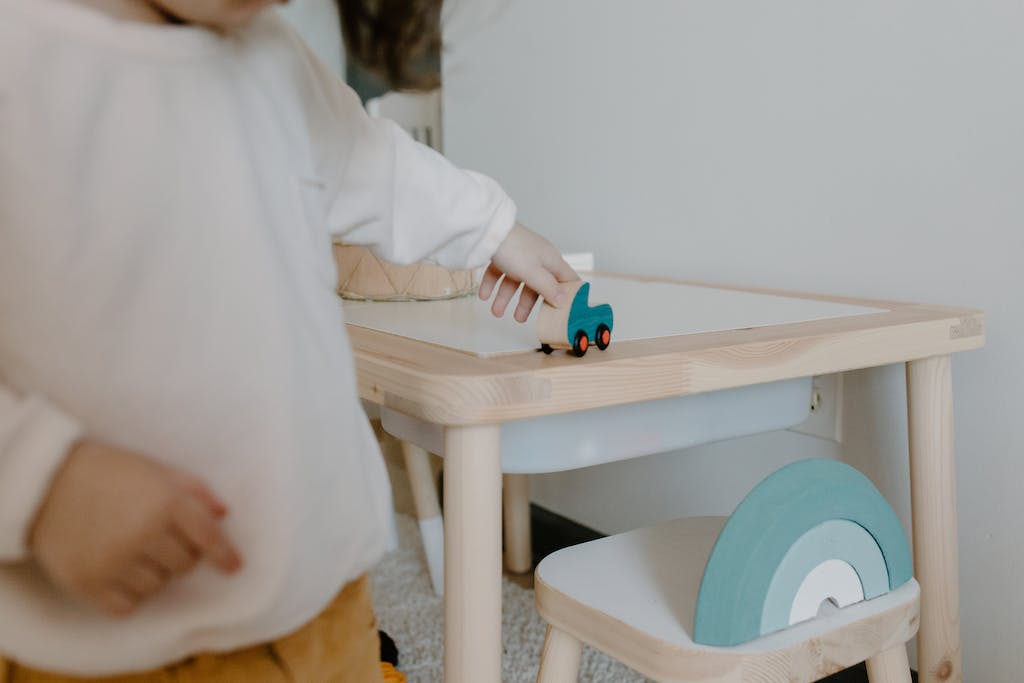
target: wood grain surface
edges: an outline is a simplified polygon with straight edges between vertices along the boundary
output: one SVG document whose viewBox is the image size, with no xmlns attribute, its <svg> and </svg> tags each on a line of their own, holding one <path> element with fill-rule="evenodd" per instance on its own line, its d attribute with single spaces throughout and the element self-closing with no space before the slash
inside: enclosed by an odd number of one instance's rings
<svg viewBox="0 0 1024 683">
<path fill-rule="evenodd" d="M 348 330 L 357 366 L 360 397 L 433 423 L 445 425 L 497 424 L 507 421 L 639 401 L 692 394 L 783 379 L 829 373 L 915 360 L 978 348 L 984 344 L 985 320 L 980 310 L 752 289 L 746 291 L 883 308 L 881 313 L 747 329 L 616 342 L 606 351 L 578 358 L 562 353 L 527 352 L 486 357 L 350 325 Z"/>
</svg>

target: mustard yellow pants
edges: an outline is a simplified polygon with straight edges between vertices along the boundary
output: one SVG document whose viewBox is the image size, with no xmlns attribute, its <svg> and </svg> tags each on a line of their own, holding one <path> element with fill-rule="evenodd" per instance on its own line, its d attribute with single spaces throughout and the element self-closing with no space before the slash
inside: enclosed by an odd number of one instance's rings
<svg viewBox="0 0 1024 683">
<path fill-rule="evenodd" d="M 383 683 L 379 638 L 372 606 L 369 578 L 365 575 L 346 586 L 326 609 L 312 621 L 293 633 L 273 642 L 224 654 L 202 654 L 156 671 L 102 678 L 77 678 L 36 671 L 0 658 L 0 683 Z"/>
</svg>

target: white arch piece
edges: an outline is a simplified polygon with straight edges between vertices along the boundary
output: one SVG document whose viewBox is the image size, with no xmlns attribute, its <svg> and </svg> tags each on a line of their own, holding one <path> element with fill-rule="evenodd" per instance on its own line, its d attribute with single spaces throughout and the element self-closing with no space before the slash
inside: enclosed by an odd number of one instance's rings
<svg viewBox="0 0 1024 683">
<path fill-rule="evenodd" d="M 807 574 L 797 591 L 790 610 L 788 624 L 792 625 L 816 617 L 824 600 L 831 600 L 840 608 L 862 601 L 864 597 L 863 588 L 858 574 L 850 564 L 842 560 L 830 559 L 818 565 Z"/>
</svg>

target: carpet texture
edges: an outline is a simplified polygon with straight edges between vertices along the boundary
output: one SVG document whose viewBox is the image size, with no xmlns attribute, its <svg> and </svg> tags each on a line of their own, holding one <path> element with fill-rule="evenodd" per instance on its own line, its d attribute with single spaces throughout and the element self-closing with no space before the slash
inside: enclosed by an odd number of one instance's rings
<svg viewBox="0 0 1024 683">
<path fill-rule="evenodd" d="M 409 683 L 443 683 L 443 601 L 433 593 L 424 563 L 418 527 L 414 519 L 398 514 L 399 549 L 385 558 L 373 573 L 373 595 L 380 628 L 394 638 L 399 650 L 399 670 L 407 675 Z M 534 611 L 533 593 L 503 579 L 503 667 L 502 682 L 507 683 L 533 683 L 536 679 L 546 625 Z M 637 673 L 600 653 L 585 647 L 579 678 L 580 683 L 642 683 L 646 680 Z"/>
</svg>

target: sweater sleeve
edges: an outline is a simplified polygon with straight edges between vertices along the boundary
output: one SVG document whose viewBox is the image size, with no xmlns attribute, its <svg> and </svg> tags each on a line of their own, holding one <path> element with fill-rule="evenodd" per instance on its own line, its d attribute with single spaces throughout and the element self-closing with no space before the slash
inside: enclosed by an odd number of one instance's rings
<svg viewBox="0 0 1024 683">
<path fill-rule="evenodd" d="M 11 562 L 23 560 L 28 556 L 27 536 L 31 522 L 49 487 L 52 478 L 73 443 L 80 438 L 82 431 L 78 423 L 37 396 L 19 397 L 0 384 L 0 562 Z"/>
<path fill-rule="evenodd" d="M 333 163 L 324 164 L 330 171 L 327 179 L 327 225 L 333 235 L 350 244 L 366 246 L 384 260 L 400 264 L 427 261 L 452 269 L 473 268 L 486 264 L 513 227 L 516 217 L 516 205 L 491 177 L 459 168 L 431 148 L 416 142 L 392 120 L 369 118 L 355 92 L 333 74 L 302 45 L 325 116 L 312 118 L 311 128 L 316 148 L 334 151 Z"/>
</svg>

